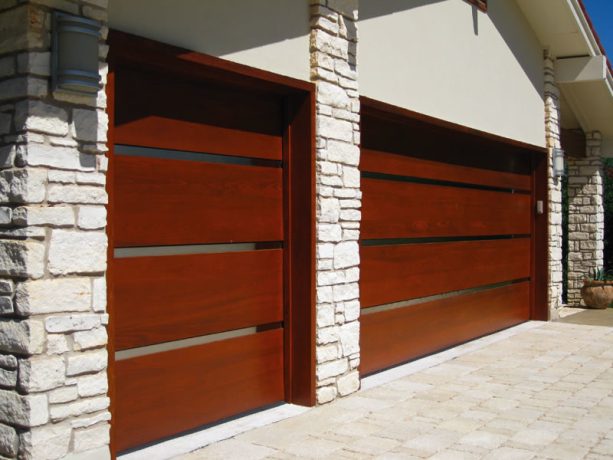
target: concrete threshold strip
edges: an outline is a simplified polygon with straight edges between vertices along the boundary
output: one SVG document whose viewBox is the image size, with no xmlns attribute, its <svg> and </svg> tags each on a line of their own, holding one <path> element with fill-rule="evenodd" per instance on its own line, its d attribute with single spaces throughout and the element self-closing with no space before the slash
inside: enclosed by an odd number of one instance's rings
<svg viewBox="0 0 613 460">
<path fill-rule="evenodd" d="M 298 406 L 290 404 L 283 404 L 279 406 L 264 410 L 223 423 L 136 450 L 119 456 L 119 460 L 165 460 L 189 453 L 217 442 L 231 438 L 251 430 L 275 423 L 304 413 L 314 408 Z M 368 390 L 433 367 L 501 341 L 526 331 L 541 327 L 547 322 L 539 321 L 530 321 L 518 325 L 417 360 L 386 370 L 362 379 L 361 384 L 361 391 Z"/>
</svg>

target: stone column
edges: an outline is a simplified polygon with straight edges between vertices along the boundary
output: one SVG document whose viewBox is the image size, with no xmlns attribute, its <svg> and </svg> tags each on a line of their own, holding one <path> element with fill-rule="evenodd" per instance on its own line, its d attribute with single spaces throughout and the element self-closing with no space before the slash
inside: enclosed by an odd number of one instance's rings
<svg viewBox="0 0 613 460">
<path fill-rule="evenodd" d="M 358 365 L 360 356 L 359 341 L 359 232 L 361 213 L 360 173 L 358 169 L 360 154 L 359 107 L 356 61 L 357 31 L 357 0 L 311 0 L 311 79 L 316 85 L 316 107 L 317 259 L 317 335 L 316 356 L 317 402 L 321 404 L 356 391 L 359 387 Z"/>
<path fill-rule="evenodd" d="M 603 266 L 604 229 L 603 182 L 602 176 L 603 170 L 603 162 L 600 151 L 601 141 L 601 134 L 596 132 L 586 134 L 586 158 L 568 158 L 568 165 L 569 233 L 568 290 L 568 303 L 572 305 L 578 305 L 582 304 L 580 291 L 584 277 Z"/>
<path fill-rule="evenodd" d="M 104 90 L 93 96 L 82 96 L 60 91 L 52 92 L 49 85 L 51 11 L 56 9 L 106 22 L 108 0 L 2 0 L 0 7 L 0 457 L 38 459 L 77 458 L 100 459 L 109 458 L 109 405 L 107 375 L 106 289 L 105 280 L 107 239 L 105 231 L 107 194 L 105 190 L 107 117 L 105 112 L 106 100 Z M 99 50 L 100 72 L 104 83 L 106 76 L 106 29 L 104 25 Z"/>
<path fill-rule="evenodd" d="M 553 177 L 553 148 L 561 148 L 560 137 L 561 130 L 560 123 L 560 93 L 555 81 L 554 60 L 546 51 L 544 60 L 545 82 L 544 93 L 545 105 L 546 145 L 548 152 L 548 204 L 549 208 L 548 219 L 549 258 L 548 263 L 549 271 L 548 300 L 551 319 L 556 319 L 558 315 L 558 310 L 562 305 L 563 280 L 562 249 L 562 184 L 560 180 Z"/>
</svg>

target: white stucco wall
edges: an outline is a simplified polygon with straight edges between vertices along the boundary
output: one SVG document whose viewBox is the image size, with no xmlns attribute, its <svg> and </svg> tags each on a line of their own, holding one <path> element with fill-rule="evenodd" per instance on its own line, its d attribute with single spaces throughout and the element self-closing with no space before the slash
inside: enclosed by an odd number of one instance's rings
<svg viewBox="0 0 613 460">
<path fill-rule="evenodd" d="M 360 0 L 358 60 L 360 94 L 398 106 L 499 135 L 541 146 L 545 145 L 543 90 L 543 51 L 534 33 L 514 2 L 510 0 L 489 0 L 487 13 L 481 12 L 463 0 Z"/>
<path fill-rule="evenodd" d="M 304 80 L 309 80 L 309 3 L 301 0 L 144 0 L 109 0 L 109 27 L 188 49 L 220 57 L 243 64 Z"/>
</svg>

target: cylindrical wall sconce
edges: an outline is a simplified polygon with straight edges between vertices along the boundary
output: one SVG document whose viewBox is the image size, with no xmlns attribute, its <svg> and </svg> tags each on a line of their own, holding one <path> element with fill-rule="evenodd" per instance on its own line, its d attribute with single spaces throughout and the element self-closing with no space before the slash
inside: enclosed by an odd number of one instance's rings
<svg viewBox="0 0 613 460">
<path fill-rule="evenodd" d="M 557 178 L 564 176 L 565 172 L 565 167 L 564 150 L 560 148 L 554 148 L 553 151 L 552 165 L 553 167 L 553 176 Z"/>
<path fill-rule="evenodd" d="M 52 88 L 90 94 L 98 92 L 100 79 L 98 65 L 98 44 L 101 26 L 98 21 L 59 12 L 54 12 L 53 17 L 52 40 Z"/>
</svg>

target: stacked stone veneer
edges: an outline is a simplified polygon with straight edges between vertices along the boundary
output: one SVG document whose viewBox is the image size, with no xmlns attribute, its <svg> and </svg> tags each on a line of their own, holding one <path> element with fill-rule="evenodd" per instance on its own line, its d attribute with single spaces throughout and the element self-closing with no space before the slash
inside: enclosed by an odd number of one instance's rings
<svg viewBox="0 0 613 460">
<path fill-rule="evenodd" d="M 91 97 L 51 91 L 49 85 L 51 8 L 107 22 L 107 0 L 3 0 L 0 5 L 0 457 L 41 459 L 72 458 L 109 458 L 109 407 L 107 375 L 106 291 L 105 280 L 107 239 L 105 231 L 107 196 L 105 190 L 107 116 L 104 90 Z M 103 81 L 106 76 L 104 29 L 100 44 L 100 70 Z"/>
<path fill-rule="evenodd" d="M 581 305 L 581 297 L 580 290 L 583 284 L 583 279 L 595 270 L 603 267 L 604 232 L 603 179 L 603 163 L 600 150 L 601 142 L 601 134 L 596 132 L 586 134 L 586 158 L 568 158 L 568 165 L 569 227 L 568 231 L 569 249 L 568 272 L 568 303 L 572 305 Z"/>
<path fill-rule="evenodd" d="M 554 60 L 546 51 L 544 62 L 544 83 L 546 142 L 548 153 L 548 230 L 549 258 L 548 262 L 549 272 L 548 297 L 550 316 L 553 320 L 558 317 L 558 308 L 562 307 L 563 279 L 563 269 L 562 238 L 563 234 L 562 221 L 562 181 L 553 177 L 553 148 L 561 148 L 560 137 L 561 130 L 560 121 L 560 93 L 555 81 Z"/>
<path fill-rule="evenodd" d="M 317 312 L 316 357 L 317 403 L 324 403 L 356 391 L 359 387 L 358 367 L 360 358 L 359 339 L 359 231 L 361 216 L 360 172 L 358 168 L 360 155 L 359 102 L 356 67 L 357 23 L 357 0 L 311 0 L 311 77 L 316 86 L 316 127 L 317 273 Z"/>
</svg>

